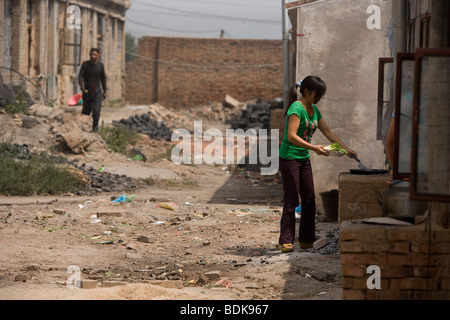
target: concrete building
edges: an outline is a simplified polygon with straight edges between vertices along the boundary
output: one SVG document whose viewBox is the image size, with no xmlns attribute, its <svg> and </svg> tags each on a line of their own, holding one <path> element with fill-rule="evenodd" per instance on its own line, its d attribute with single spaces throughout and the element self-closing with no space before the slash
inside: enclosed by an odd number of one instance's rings
<svg viewBox="0 0 450 320">
<path fill-rule="evenodd" d="M 380 57 L 391 57 L 388 36 L 388 29 L 391 18 L 391 6 L 388 1 L 378 0 L 320 0 L 316 1 L 302 0 L 287 4 L 288 15 L 292 24 L 292 39 L 295 82 L 309 75 L 317 75 L 327 83 L 328 91 L 318 106 L 326 122 L 346 144 L 357 152 L 362 163 L 368 168 L 383 169 L 387 166 L 383 141 L 377 139 L 378 64 Z M 334 157 L 326 158 L 311 154 L 317 194 L 337 187 L 339 173 L 358 168 L 358 163 L 347 157 L 338 158 Z M 319 132 L 313 137 L 313 143 L 326 145 L 330 142 Z"/>
<path fill-rule="evenodd" d="M 368 223 L 364 214 L 356 215 L 341 205 L 339 214 L 345 211 L 351 214 L 340 225 L 340 248 L 342 267 L 343 298 L 347 300 L 450 300 L 450 206 L 450 139 L 450 37 L 450 2 L 446 0 L 392 0 L 392 64 L 395 71 L 392 83 L 395 111 L 394 144 L 395 148 L 393 160 L 394 178 L 409 178 L 383 193 L 382 206 L 378 210 L 378 215 L 370 218 L 382 223 Z M 361 180 L 352 184 L 352 189 L 369 198 L 371 189 L 361 192 L 364 187 Z M 345 199 L 339 198 L 347 203 L 358 201 L 354 192 Z M 365 179 L 366 186 L 373 182 Z M 385 87 L 382 80 L 379 87 Z"/>
<path fill-rule="evenodd" d="M 89 50 L 93 47 L 99 48 L 101 52 L 101 60 L 104 64 L 107 74 L 108 98 L 112 100 L 122 99 L 122 80 L 125 68 L 125 34 L 124 27 L 126 10 L 131 6 L 128 0 L 6 0 L 0 0 L 0 35 L 3 39 L 0 43 L 0 50 L 3 54 L 1 64 L 1 75 L 5 83 L 27 79 L 27 83 L 34 84 L 27 88 L 27 92 L 42 102 L 52 102 L 57 105 L 66 106 L 69 98 L 74 94 L 80 92 L 77 82 L 77 75 L 82 62 L 89 59 Z"/>
</svg>

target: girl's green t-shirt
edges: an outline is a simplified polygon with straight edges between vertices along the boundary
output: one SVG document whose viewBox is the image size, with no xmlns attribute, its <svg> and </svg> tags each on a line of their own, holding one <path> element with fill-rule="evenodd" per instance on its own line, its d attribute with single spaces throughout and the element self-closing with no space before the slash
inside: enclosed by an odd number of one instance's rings
<svg viewBox="0 0 450 320">
<path fill-rule="evenodd" d="M 297 133 L 298 136 L 310 144 L 314 133 L 318 127 L 318 123 L 322 118 L 321 114 L 319 110 L 316 105 L 313 104 L 314 114 L 311 118 L 305 109 L 302 104 L 298 100 L 291 105 L 288 111 L 286 118 L 286 122 L 284 136 L 282 144 L 280 148 L 279 157 L 289 160 L 307 160 L 310 156 L 309 149 L 299 147 L 288 141 L 288 133 L 289 117 L 294 114 L 298 116 L 300 120 L 300 124 Z"/>
</svg>

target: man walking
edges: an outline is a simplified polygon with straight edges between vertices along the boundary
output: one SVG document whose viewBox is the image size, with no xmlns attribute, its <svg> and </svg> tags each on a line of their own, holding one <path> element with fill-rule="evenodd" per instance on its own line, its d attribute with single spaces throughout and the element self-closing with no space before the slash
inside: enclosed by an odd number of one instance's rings
<svg viewBox="0 0 450 320">
<path fill-rule="evenodd" d="M 78 76 L 78 80 L 83 96 L 83 103 L 82 114 L 89 115 L 92 113 L 93 121 L 93 131 L 97 131 L 100 117 L 100 113 L 102 101 L 106 98 L 106 92 L 107 90 L 105 69 L 103 63 L 99 61 L 99 49 L 93 47 L 90 51 L 90 61 L 84 61 L 82 65 Z"/>
</svg>

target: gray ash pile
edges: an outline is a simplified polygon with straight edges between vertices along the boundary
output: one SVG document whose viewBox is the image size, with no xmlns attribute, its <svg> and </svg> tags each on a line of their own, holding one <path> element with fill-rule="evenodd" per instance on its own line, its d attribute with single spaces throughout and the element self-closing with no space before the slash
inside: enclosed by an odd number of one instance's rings
<svg viewBox="0 0 450 320">
<path fill-rule="evenodd" d="M 168 127 L 162 122 L 154 120 L 147 114 L 143 114 L 141 115 L 137 115 L 130 117 L 127 119 L 122 119 L 119 121 L 113 121 L 113 125 L 120 125 L 127 126 L 133 130 L 139 133 L 147 135 L 152 139 L 169 141 L 171 140 L 172 130 Z"/>
<path fill-rule="evenodd" d="M 323 247 L 315 251 L 325 255 L 335 254 L 339 254 L 339 229 L 335 229 L 328 231 L 326 234 L 327 244 Z"/>
</svg>

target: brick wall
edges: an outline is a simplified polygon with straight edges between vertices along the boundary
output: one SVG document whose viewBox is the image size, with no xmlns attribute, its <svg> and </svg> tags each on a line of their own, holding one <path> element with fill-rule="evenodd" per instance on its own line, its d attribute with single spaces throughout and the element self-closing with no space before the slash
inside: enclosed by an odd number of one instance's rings
<svg viewBox="0 0 450 320">
<path fill-rule="evenodd" d="M 426 229 L 425 224 L 400 227 L 364 224 L 345 221 L 340 226 L 340 245 L 342 272 L 343 299 L 348 300 L 433 300 L 450 299 L 450 230 L 433 225 L 430 232 Z M 368 289 L 367 280 L 372 274 L 367 272 L 367 268 L 371 265 L 376 265 L 380 267 L 381 289 Z"/>
<path fill-rule="evenodd" d="M 138 48 L 139 57 L 126 65 L 125 90 L 125 99 L 128 103 L 137 104 L 148 104 L 158 102 L 166 107 L 177 108 L 191 107 L 213 101 L 222 101 L 227 93 L 240 101 L 244 101 L 258 98 L 271 99 L 283 96 L 282 51 L 282 42 L 277 40 L 244 40 L 156 37 L 145 37 L 139 39 Z"/>
<path fill-rule="evenodd" d="M 382 196 L 388 187 L 389 174 L 377 175 L 363 175 L 347 173 L 340 173 L 338 178 L 339 192 L 339 200 L 338 204 L 339 208 L 339 222 L 347 220 L 361 219 L 382 216 L 382 206 L 379 202 L 377 196 L 377 190 Z"/>
</svg>

